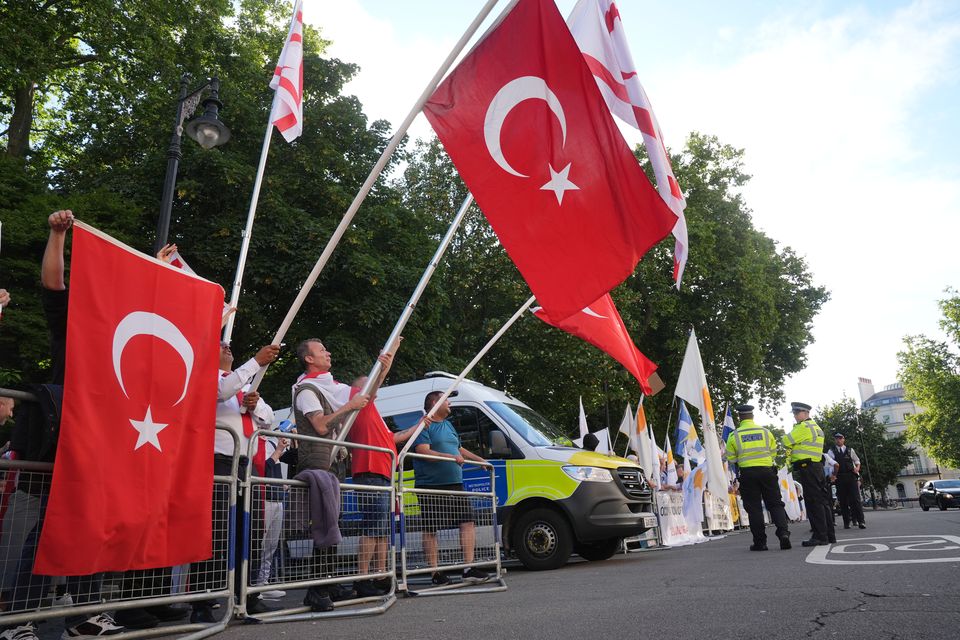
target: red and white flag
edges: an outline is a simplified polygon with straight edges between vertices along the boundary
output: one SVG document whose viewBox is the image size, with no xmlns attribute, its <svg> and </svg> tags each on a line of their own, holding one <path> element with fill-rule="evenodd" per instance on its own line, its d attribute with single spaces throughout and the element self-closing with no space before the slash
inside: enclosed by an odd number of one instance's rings
<svg viewBox="0 0 960 640">
<path fill-rule="evenodd" d="M 270 86 L 276 93 L 269 121 L 274 124 L 286 140 L 289 143 L 301 135 L 303 126 L 302 100 L 303 96 L 303 56 L 302 35 L 303 29 L 302 0 L 296 0 L 287 39 L 280 55 Z"/>
<path fill-rule="evenodd" d="M 679 288 L 688 253 L 688 240 L 684 212 L 686 203 L 674 174 L 663 140 L 663 136 L 649 100 L 641 84 L 628 46 L 624 29 L 616 4 L 611 0 L 580 0 L 570 14 L 567 23 L 584 57 L 611 112 L 624 122 L 640 131 L 656 177 L 658 189 L 665 202 L 678 217 L 673 230 L 675 241 L 673 278 Z"/>
<path fill-rule="evenodd" d="M 440 85 L 423 110 L 504 247 L 550 318 L 559 321 L 580 311 L 630 276 L 641 257 L 673 228 L 677 219 L 652 187 L 620 134 L 570 33 L 552 0 L 520 0 Z"/>
<path fill-rule="evenodd" d="M 74 227 L 62 419 L 50 495 L 33 572 L 43 575 L 88 575 L 96 572 L 165 567 L 211 558 L 212 548 L 213 429 L 215 422 L 222 287 L 137 252 L 79 222 Z"/>
<path fill-rule="evenodd" d="M 534 309 L 533 313 L 544 322 L 574 335 L 602 350 L 619 362 L 636 378 L 645 394 L 653 393 L 648 381 L 658 366 L 644 356 L 634 344 L 610 295 L 606 294 L 580 311 L 559 322 L 555 322 L 540 308 Z"/>
</svg>

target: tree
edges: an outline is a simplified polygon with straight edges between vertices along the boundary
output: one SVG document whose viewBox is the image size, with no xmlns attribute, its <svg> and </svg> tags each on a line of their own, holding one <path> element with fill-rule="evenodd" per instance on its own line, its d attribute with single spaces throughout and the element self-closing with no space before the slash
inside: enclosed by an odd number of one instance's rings
<svg viewBox="0 0 960 640">
<path fill-rule="evenodd" d="M 859 408 L 852 398 L 844 398 L 819 410 L 816 420 L 824 431 L 826 438 L 825 447 L 828 448 L 834 445 L 833 434 L 839 432 L 847 436 L 848 445 L 858 452 L 861 462 L 861 478 L 865 489 L 868 485 L 872 492 L 877 491 L 885 498 L 887 488 L 894 483 L 902 470 L 910 463 L 914 450 L 909 445 L 905 434 L 888 435 L 885 426 L 877 419 L 875 410 L 865 411 Z"/>
<path fill-rule="evenodd" d="M 908 417 L 908 435 L 926 449 L 932 459 L 945 466 L 960 467 L 960 352 L 960 295 L 954 289 L 946 289 L 947 297 L 939 302 L 942 315 L 940 326 L 947 336 L 947 341 L 937 341 L 922 335 L 910 336 L 905 339 L 906 349 L 898 353 L 899 378 L 904 387 L 906 397 L 917 404 L 921 411 Z"/>
</svg>

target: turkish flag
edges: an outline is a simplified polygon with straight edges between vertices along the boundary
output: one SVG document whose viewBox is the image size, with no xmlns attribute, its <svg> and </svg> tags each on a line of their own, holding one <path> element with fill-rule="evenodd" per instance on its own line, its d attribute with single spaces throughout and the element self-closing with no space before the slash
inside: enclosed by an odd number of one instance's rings
<svg viewBox="0 0 960 640">
<path fill-rule="evenodd" d="M 536 316 L 548 324 L 572 334 L 602 350 L 619 362 L 637 379 L 644 393 L 650 396 L 653 392 L 648 381 L 658 367 L 638 350 L 629 335 L 622 319 L 610 295 L 606 294 L 596 301 L 575 314 L 559 322 L 554 321 L 540 308 L 533 311 Z"/>
<path fill-rule="evenodd" d="M 167 567 L 212 557 L 213 433 L 217 400 L 220 318 L 223 288 L 133 250 L 90 227 L 78 222 L 74 227 L 62 420 L 50 495 L 33 572 L 42 575 L 86 575 L 94 572 Z"/>
<path fill-rule="evenodd" d="M 508 15 L 485 36 L 428 100 L 424 112 L 502 243 L 547 314 L 556 321 L 582 310 L 628 277 L 646 251 L 671 232 L 678 219 L 652 187 L 620 133 L 573 38 L 552 0 L 520 0 Z"/>
</svg>

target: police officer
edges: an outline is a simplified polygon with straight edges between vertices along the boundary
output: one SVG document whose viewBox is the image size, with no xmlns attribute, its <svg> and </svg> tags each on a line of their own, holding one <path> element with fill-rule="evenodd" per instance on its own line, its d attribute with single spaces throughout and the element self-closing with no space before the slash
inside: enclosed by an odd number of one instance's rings
<svg viewBox="0 0 960 640">
<path fill-rule="evenodd" d="M 783 439 L 793 471 L 802 484 L 807 513 L 813 531 L 812 538 L 801 543 L 805 547 L 823 545 L 836 542 L 831 506 L 832 501 L 828 486 L 825 481 L 822 463 L 823 457 L 824 433 L 815 420 L 810 418 L 811 405 L 794 401 L 791 406 L 794 417 L 797 422 L 790 433 Z"/>
<path fill-rule="evenodd" d="M 828 451 L 837 463 L 835 483 L 837 488 L 837 495 L 840 505 L 844 528 L 849 530 L 851 522 L 861 529 L 865 529 L 864 515 L 859 493 L 860 459 L 852 448 L 845 446 L 845 435 L 839 432 L 834 434 L 834 444 Z"/>
<path fill-rule="evenodd" d="M 781 549 L 791 549 L 788 521 L 781 496 L 774 459 L 776 452 L 776 440 L 769 430 L 756 424 L 753 419 L 753 406 L 744 404 L 736 407 L 740 420 L 738 428 L 728 436 L 726 444 L 727 461 L 739 467 L 740 492 L 749 520 L 753 543 L 750 547 L 750 551 L 763 551 L 767 550 L 762 504 L 766 506 L 774 522 Z"/>
</svg>

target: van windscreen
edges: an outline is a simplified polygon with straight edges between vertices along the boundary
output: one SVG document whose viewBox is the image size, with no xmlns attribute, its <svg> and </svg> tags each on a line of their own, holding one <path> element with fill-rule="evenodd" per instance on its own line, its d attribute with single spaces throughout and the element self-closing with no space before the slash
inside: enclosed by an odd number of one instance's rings
<svg viewBox="0 0 960 640">
<path fill-rule="evenodd" d="M 503 419 L 529 444 L 535 446 L 547 446 L 569 442 L 568 438 L 556 427 L 545 418 L 533 410 L 523 406 L 493 401 L 485 402 L 495 413 Z"/>
</svg>

